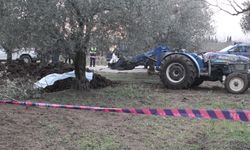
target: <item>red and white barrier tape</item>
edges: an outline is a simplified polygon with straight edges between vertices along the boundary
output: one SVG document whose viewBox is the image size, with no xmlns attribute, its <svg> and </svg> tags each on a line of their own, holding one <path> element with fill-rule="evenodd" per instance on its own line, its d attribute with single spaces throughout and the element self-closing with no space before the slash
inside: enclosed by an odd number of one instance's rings
<svg viewBox="0 0 250 150">
<path fill-rule="evenodd" d="M 142 114 L 150 116 L 152 115 L 161 116 L 183 117 L 192 118 L 199 118 L 208 119 L 229 120 L 243 122 L 250 122 L 250 110 L 223 110 L 217 109 L 213 110 L 201 109 L 159 109 L 144 108 L 142 109 L 132 108 L 115 108 L 93 107 L 89 106 L 69 105 L 55 104 L 43 103 L 39 103 L 28 101 L 25 102 L 21 101 L 12 101 L 0 100 L 0 104 L 9 104 L 22 106 L 39 107 L 60 108 L 69 109 L 86 110 L 93 111 L 106 112 L 125 113 L 138 114 Z"/>
</svg>

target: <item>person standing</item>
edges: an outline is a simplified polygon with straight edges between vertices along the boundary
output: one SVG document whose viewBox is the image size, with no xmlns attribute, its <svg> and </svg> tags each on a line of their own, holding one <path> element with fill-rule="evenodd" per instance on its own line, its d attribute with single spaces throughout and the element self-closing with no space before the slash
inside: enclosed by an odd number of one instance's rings
<svg viewBox="0 0 250 150">
<path fill-rule="evenodd" d="M 96 47 L 91 47 L 90 52 L 90 67 L 95 67 L 96 55 L 96 51 L 97 51 Z"/>
</svg>

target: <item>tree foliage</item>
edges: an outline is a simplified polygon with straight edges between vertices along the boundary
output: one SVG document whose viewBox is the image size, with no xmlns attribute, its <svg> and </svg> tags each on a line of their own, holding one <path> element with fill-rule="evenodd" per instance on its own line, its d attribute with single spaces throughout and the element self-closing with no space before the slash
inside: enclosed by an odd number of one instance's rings
<svg viewBox="0 0 250 150">
<path fill-rule="evenodd" d="M 22 17 L 23 8 L 20 6 L 21 0 L 10 0 L 6 2 L 5 0 L 0 0 L 0 44 L 5 50 L 8 56 L 7 57 L 8 61 L 11 61 L 12 57 L 12 52 L 17 48 L 21 47 L 25 45 L 27 41 L 27 36 L 29 31 L 27 29 L 27 24 L 28 24 Z"/>
<path fill-rule="evenodd" d="M 249 11 L 245 11 L 243 14 L 243 16 L 241 20 L 241 25 L 242 29 L 246 32 L 249 32 L 250 30 L 250 10 Z M 244 2 L 245 7 L 249 7 L 250 8 L 250 2 L 246 2 L 245 4 Z"/>
<path fill-rule="evenodd" d="M 189 0 L 171 0 L 165 1 L 161 0 L 149 1 L 140 0 L 136 0 L 124 6 L 126 9 L 122 13 L 123 19 L 122 17 L 121 23 L 125 32 L 125 36 L 122 40 L 122 46 L 131 51 L 134 52 L 150 48 L 158 44 L 166 44 L 172 47 L 185 48 L 197 48 L 199 45 L 201 40 L 203 39 L 212 32 L 212 28 L 210 24 L 210 18 L 211 14 L 206 3 L 201 1 Z"/>
</svg>

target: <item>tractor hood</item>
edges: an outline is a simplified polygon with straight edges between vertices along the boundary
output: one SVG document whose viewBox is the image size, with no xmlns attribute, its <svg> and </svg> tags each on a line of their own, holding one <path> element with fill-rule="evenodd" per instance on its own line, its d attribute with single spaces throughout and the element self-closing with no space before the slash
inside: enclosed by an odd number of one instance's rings
<svg viewBox="0 0 250 150">
<path fill-rule="evenodd" d="M 225 54 L 213 52 L 208 52 L 203 55 L 205 60 L 206 61 L 210 60 L 211 63 L 215 64 L 219 64 L 223 63 L 228 64 L 240 64 L 238 63 L 242 64 L 245 63 L 243 64 L 248 64 L 250 63 L 250 59 L 248 57 L 237 55 L 229 54 Z"/>
</svg>

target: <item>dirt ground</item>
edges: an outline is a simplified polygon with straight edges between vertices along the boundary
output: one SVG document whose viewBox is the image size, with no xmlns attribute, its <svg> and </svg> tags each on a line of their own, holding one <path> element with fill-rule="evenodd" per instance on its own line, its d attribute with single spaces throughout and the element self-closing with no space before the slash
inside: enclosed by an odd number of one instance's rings
<svg viewBox="0 0 250 150">
<path fill-rule="evenodd" d="M 97 149 L 104 149 L 108 150 L 119 149 L 135 150 L 150 149 L 191 149 L 204 150 L 211 149 L 246 150 L 250 149 L 250 127 L 249 123 L 244 123 L 225 121 L 210 121 L 199 119 L 169 118 L 141 116 L 126 114 L 104 113 L 99 112 L 57 109 L 39 108 L 29 108 L 18 106 L 6 105 L 0 104 L 0 149 L 22 149 L 78 149 L 88 150 Z M 218 82 L 206 82 L 199 87 L 187 90 L 170 90 L 163 87 L 157 75 L 149 76 L 147 74 L 139 72 L 135 73 L 112 73 L 98 72 L 103 76 L 116 82 L 116 84 L 105 88 L 92 90 L 84 92 L 79 92 L 72 90 L 50 93 L 44 93 L 41 99 L 35 99 L 32 101 L 69 104 L 73 104 L 108 107 L 129 107 L 172 108 L 176 107 L 181 108 L 209 108 L 232 109 L 250 109 L 250 90 L 241 95 L 234 95 L 226 93 L 222 85 Z"/>
</svg>

